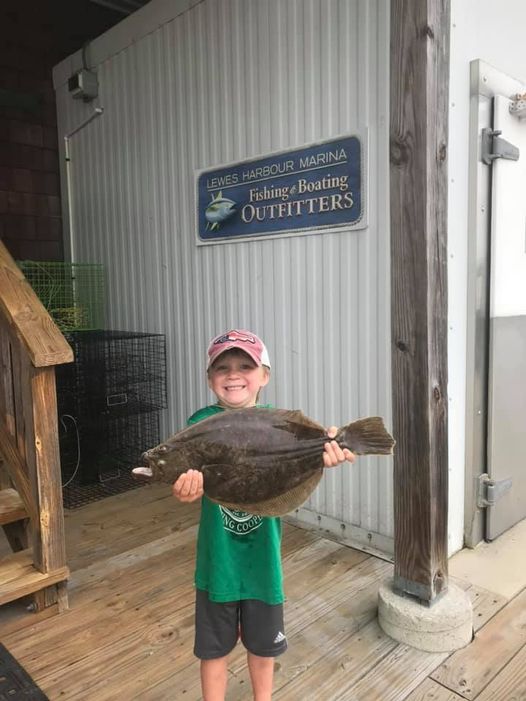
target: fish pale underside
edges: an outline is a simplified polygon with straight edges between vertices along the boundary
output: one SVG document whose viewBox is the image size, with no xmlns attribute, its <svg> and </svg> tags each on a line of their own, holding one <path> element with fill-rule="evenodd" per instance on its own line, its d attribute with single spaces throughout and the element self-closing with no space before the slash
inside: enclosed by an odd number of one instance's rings
<svg viewBox="0 0 526 701">
<path fill-rule="evenodd" d="M 145 466 L 132 469 L 135 478 L 150 482 L 159 481 L 173 484 L 181 474 L 190 469 L 202 471 L 204 493 L 210 500 L 234 510 L 265 516 L 280 516 L 295 510 L 306 501 L 319 483 L 324 471 L 323 452 L 325 443 L 329 440 L 325 428 L 299 411 L 254 407 L 220 412 L 177 433 L 143 455 Z M 395 442 L 385 428 L 382 417 L 368 417 L 353 422 L 339 429 L 335 439 L 342 448 L 347 448 L 357 455 L 391 455 Z"/>
</svg>

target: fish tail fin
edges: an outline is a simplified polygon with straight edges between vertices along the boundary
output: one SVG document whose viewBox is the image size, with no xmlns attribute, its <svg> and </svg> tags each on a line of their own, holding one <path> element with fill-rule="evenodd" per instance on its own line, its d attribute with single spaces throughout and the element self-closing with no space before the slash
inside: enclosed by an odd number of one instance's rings
<svg viewBox="0 0 526 701">
<path fill-rule="evenodd" d="M 387 455 L 392 454 L 395 441 L 386 429 L 382 417 L 367 417 L 369 418 L 360 419 L 345 426 L 340 428 L 335 438 L 342 448 L 347 448 L 357 455 L 366 455 L 370 454 L 383 455 Z"/>
</svg>

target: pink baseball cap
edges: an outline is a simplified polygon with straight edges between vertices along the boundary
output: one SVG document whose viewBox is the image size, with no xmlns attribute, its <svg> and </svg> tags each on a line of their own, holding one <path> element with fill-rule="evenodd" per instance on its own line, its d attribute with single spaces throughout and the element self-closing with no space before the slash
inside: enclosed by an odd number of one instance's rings
<svg viewBox="0 0 526 701">
<path fill-rule="evenodd" d="M 208 349 L 208 359 L 207 370 L 222 353 L 232 349 L 240 349 L 250 356 L 258 366 L 262 366 L 271 367 L 268 352 L 265 345 L 259 337 L 250 331 L 244 330 L 233 329 L 215 337 L 210 343 Z"/>
</svg>

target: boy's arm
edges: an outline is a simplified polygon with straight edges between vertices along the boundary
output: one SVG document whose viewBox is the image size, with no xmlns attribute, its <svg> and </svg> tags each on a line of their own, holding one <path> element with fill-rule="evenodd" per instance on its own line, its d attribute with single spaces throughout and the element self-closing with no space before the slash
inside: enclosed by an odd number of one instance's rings
<svg viewBox="0 0 526 701">
<path fill-rule="evenodd" d="M 336 441 L 332 440 L 324 444 L 324 451 L 323 458 L 325 467 L 335 467 L 346 461 L 353 463 L 355 460 L 355 455 L 350 450 L 341 448 Z M 327 433 L 330 439 L 335 437 L 338 429 L 334 426 L 328 429 Z"/>
</svg>

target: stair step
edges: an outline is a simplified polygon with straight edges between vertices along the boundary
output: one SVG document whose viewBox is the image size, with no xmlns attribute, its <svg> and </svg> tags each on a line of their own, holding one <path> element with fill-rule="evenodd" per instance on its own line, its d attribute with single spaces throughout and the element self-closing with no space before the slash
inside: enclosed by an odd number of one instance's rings
<svg viewBox="0 0 526 701">
<path fill-rule="evenodd" d="M 68 579 L 70 570 L 66 567 L 47 573 L 41 573 L 33 566 L 31 550 L 23 550 L 0 558 L 0 605 L 10 602 L 36 592 L 48 586 Z"/>
<path fill-rule="evenodd" d="M 27 518 L 28 515 L 22 500 L 17 491 L 11 488 L 0 490 L 0 526 L 15 522 Z"/>
</svg>

